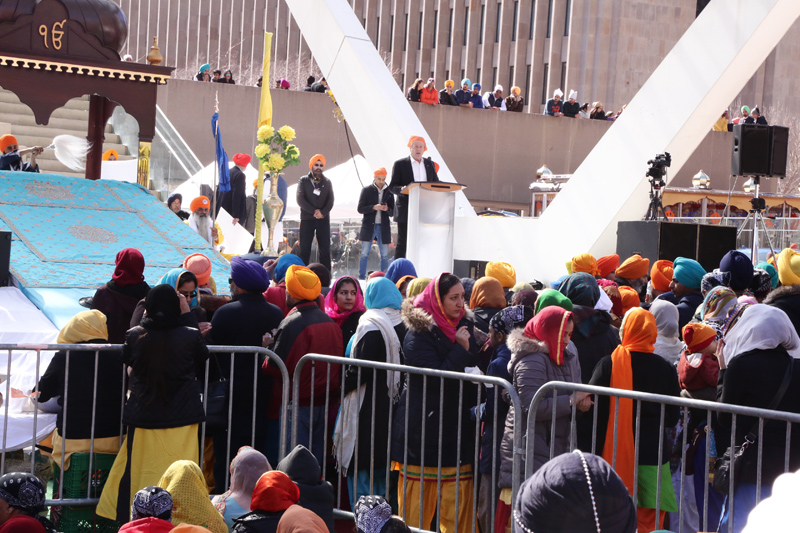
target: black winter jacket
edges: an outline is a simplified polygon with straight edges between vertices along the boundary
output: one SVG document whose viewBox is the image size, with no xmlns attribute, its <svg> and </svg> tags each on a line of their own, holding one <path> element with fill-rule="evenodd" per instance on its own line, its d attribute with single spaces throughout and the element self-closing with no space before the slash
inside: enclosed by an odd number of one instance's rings
<svg viewBox="0 0 800 533">
<path fill-rule="evenodd" d="M 439 104 L 443 105 L 458 106 L 458 103 L 454 94 L 448 93 L 446 89 L 439 90 Z"/>
<path fill-rule="evenodd" d="M 253 511 L 234 519 L 234 526 L 231 531 L 235 533 L 276 533 L 280 520 L 286 511 L 281 511 L 274 513 L 268 513 L 264 511 Z"/>
<path fill-rule="evenodd" d="M 152 429 L 175 428 L 203 422 L 205 418 L 194 367 L 208 360 L 209 352 L 198 329 L 181 326 L 169 329 L 148 329 L 138 326 L 128 331 L 122 353 L 122 362 L 133 368 L 129 380 L 129 396 L 123 412 L 123 424 L 136 427 Z M 159 396 L 148 376 L 152 373 L 158 374 L 163 378 L 166 385 L 163 396 Z"/>
<path fill-rule="evenodd" d="M 92 300 L 91 308 L 101 311 L 107 317 L 108 342 L 112 344 L 121 344 L 125 341 L 126 333 L 130 327 L 131 318 L 139 301 L 147 296 L 150 288 L 145 282 L 128 286 L 120 287 L 112 280 L 102 287 L 98 288 Z"/>
<path fill-rule="evenodd" d="M 423 376 L 410 374 L 406 387 L 401 396 L 393 423 L 391 459 L 402 464 L 406 462 L 407 451 L 407 465 L 437 467 L 440 442 L 442 451 L 442 467 L 452 467 L 470 464 L 474 461 L 475 424 L 471 417 L 471 407 L 477 403 L 477 386 L 464 381 L 462 404 L 459 412 L 459 381 L 445 380 L 442 388 L 438 378 L 427 378 L 427 388 L 423 386 Z M 458 343 L 450 341 L 436 325 L 433 317 L 407 299 L 403 303 L 403 319 L 408 330 L 403 343 L 405 362 L 408 366 L 457 372 L 464 372 L 465 368 L 476 366 L 478 362 L 477 349 L 474 339 L 470 337 L 470 349 L 466 350 Z M 472 313 L 468 311 L 456 327 L 467 326 L 471 335 L 473 332 Z M 440 430 L 440 392 L 443 399 L 441 415 L 442 425 Z M 406 416 L 408 416 L 408 435 L 406 435 Z M 423 389 L 426 401 L 423 412 Z M 460 448 L 460 465 L 456 462 Z M 460 419 L 461 433 L 457 432 Z M 424 449 L 424 466 L 421 460 Z M 406 436 L 408 441 L 407 450 L 405 445 Z M 423 426 L 425 437 L 422 441 Z"/>
<path fill-rule="evenodd" d="M 359 236 L 359 240 L 371 242 L 377 213 L 373 207 L 379 203 L 379 192 L 377 188 L 374 184 L 370 184 L 362 189 L 357 208 L 359 213 L 363 215 Z M 388 190 L 388 186 L 383 186 L 381 202 L 386 204 L 388 211 L 381 211 L 381 242 L 388 245 L 391 241 L 391 217 L 394 213 L 395 203 L 394 195 Z"/>
<path fill-rule="evenodd" d="M 310 171 L 309 174 L 300 178 L 298 184 L 296 195 L 296 200 L 301 212 L 301 220 L 314 220 L 314 214 L 315 210 L 319 209 L 324 217 L 328 218 L 334 204 L 334 194 L 332 185 L 330 180 L 323 175 L 319 182 L 315 184 L 312 178 L 312 174 Z M 314 190 L 318 190 L 320 194 L 314 194 Z"/>
<path fill-rule="evenodd" d="M 357 458 L 350 462 L 353 469 L 368 470 L 371 463 L 375 465 L 376 472 L 387 464 L 389 417 L 391 403 L 388 394 L 386 371 L 382 370 L 375 371 L 373 380 L 373 369 L 361 368 L 360 377 L 358 367 L 351 366 L 346 369 L 344 386 L 346 394 L 354 390 L 359 386 L 366 384 L 364 401 L 359 412 L 357 449 Z M 354 346 L 351 355 L 353 359 L 381 362 L 386 363 L 386 345 L 380 332 L 376 330 L 365 333 Z M 406 333 L 406 326 L 401 323 L 393 328 L 402 346 Z M 375 398 L 375 428 L 372 427 L 373 393 Z M 392 414 L 397 408 L 396 404 L 391 407 Z"/>
<path fill-rule="evenodd" d="M 304 508 L 317 514 L 326 524 L 330 532 L 334 532 L 333 514 L 334 502 L 334 489 L 330 483 L 321 479 L 321 468 L 313 454 L 302 445 L 298 445 L 276 465 L 276 470 L 281 471 L 291 478 L 300 489 L 300 498 L 297 504 Z"/>
<path fill-rule="evenodd" d="M 39 382 L 39 402 L 45 402 L 54 397 L 59 397 L 58 402 L 62 409 L 57 415 L 56 427 L 63 438 L 74 439 L 89 439 L 91 435 L 91 425 L 93 402 L 93 389 L 95 369 L 95 352 L 90 350 L 82 351 L 71 351 L 69 355 L 69 374 L 67 406 L 67 428 L 65 432 L 62 421 L 63 415 L 65 374 L 67 363 L 66 351 L 61 351 L 56 353 Z M 122 374 L 123 368 L 121 350 L 99 352 L 97 382 L 97 392 L 94 404 L 96 419 L 94 437 L 99 438 L 111 437 L 119 435 L 122 398 Z M 86 343 L 106 344 L 107 340 L 97 339 Z"/>
<path fill-rule="evenodd" d="M 782 310 L 789 318 L 798 334 L 800 334 L 800 285 L 786 285 L 776 289 L 769 294 L 764 301 L 764 303 Z"/>
</svg>

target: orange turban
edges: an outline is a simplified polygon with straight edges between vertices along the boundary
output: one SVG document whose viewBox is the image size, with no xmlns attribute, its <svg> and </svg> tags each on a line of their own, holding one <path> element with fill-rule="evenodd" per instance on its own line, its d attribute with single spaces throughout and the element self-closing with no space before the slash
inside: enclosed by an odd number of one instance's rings
<svg viewBox="0 0 800 533">
<path fill-rule="evenodd" d="M 427 146 L 426 142 L 424 138 L 420 136 L 411 136 L 408 143 L 408 147 L 410 148 L 414 142 L 418 141 L 423 143 L 424 147 L 424 150 L 427 151 Z"/>
<path fill-rule="evenodd" d="M 571 265 L 572 273 L 587 273 L 593 276 L 597 276 L 600 273 L 595 259 L 590 253 L 583 253 L 572 258 Z"/>
<path fill-rule="evenodd" d="M 0 152 L 4 152 L 9 146 L 14 145 L 18 145 L 18 141 L 17 141 L 16 137 L 10 134 L 6 134 L 0 137 Z"/>
<path fill-rule="evenodd" d="M 624 261 L 616 270 L 616 275 L 619 277 L 630 280 L 641 278 L 647 275 L 649 270 L 649 259 L 643 258 L 639 255 L 635 254 Z"/>
<path fill-rule="evenodd" d="M 640 299 L 639 295 L 636 290 L 630 287 L 626 286 L 619 286 L 618 289 L 621 296 L 622 302 L 622 310 L 623 316 L 629 310 L 637 307 L 641 307 L 640 303 Z"/>
<path fill-rule="evenodd" d="M 119 155 L 117 151 L 113 149 L 109 149 L 103 153 L 102 158 L 103 161 L 109 161 L 112 154 L 115 158 L 115 160 L 119 160 Z"/>
<path fill-rule="evenodd" d="M 698 353 L 710 345 L 716 336 L 716 330 L 712 327 L 703 323 L 688 323 L 683 329 L 683 339 L 690 353 Z"/>
<path fill-rule="evenodd" d="M 313 169 L 313 165 L 314 165 L 316 161 L 321 161 L 324 167 L 326 164 L 326 160 L 324 156 L 320 154 L 316 154 L 310 159 L 309 164 L 309 169 Z"/>
<path fill-rule="evenodd" d="M 440 165 L 436 162 L 434 162 L 435 171 L 438 173 L 440 168 Z"/>
<path fill-rule="evenodd" d="M 613 255 L 604 256 L 597 259 L 597 266 L 601 277 L 606 278 L 619 267 L 619 256 L 616 254 L 611 254 Z"/>
<path fill-rule="evenodd" d="M 516 273 L 513 266 L 506 262 L 490 262 L 486 264 L 485 272 L 485 276 L 497 279 L 501 284 L 503 288 L 512 288 L 516 283 Z"/>
<path fill-rule="evenodd" d="M 321 282 L 318 276 L 310 269 L 304 266 L 298 265 L 291 265 L 288 270 L 285 277 L 286 289 L 290 296 L 299 300 L 304 300 L 313 301 L 320 295 L 321 289 Z"/>
<path fill-rule="evenodd" d="M 672 261 L 664 260 L 659 260 L 654 263 L 650 273 L 652 284 L 655 289 L 662 292 L 666 292 L 670 291 L 670 284 L 673 278 L 673 265 Z"/>
<path fill-rule="evenodd" d="M 383 167 L 382 167 L 374 171 L 374 176 L 387 176 L 387 170 Z"/>
<path fill-rule="evenodd" d="M 200 253 L 196 253 L 186 257 L 182 266 L 197 276 L 198 285 L 203 286 L 208 284 L 211 274 L 212 268 L 212 264 L 208 257 Z"/>
<path fill-rule="evenodd" d="M 204 208 L 209 209 L 210 207 L 210 203 L 209 199 L 205 196 L 199 196 L 192 200 L 190 206 L 190 210 L 193 212 L 200 208 Z"/>
</svg>

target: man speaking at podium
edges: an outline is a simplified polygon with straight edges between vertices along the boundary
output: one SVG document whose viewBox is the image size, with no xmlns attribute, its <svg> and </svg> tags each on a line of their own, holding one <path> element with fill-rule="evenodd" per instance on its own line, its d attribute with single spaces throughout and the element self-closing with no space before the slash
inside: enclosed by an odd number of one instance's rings
<svg viewBox="0 0 800 533">
<path fill-rule="evenodd" d="M 398 236 L 396 245 L 395 258 L 404 258 L 406 254 L 407 229 L 408 221 L 408 208 L 409 196 L 401 193 L 403 188 L 414 182 L 440 182 L 433 162 L 428 158 L 423 158 L 423 154 L 427 149 L 425 141 L 421 136 L 412 136 L 409 141 L 410 156 L 398 160 L 394 162 L 388 190 L 397 196 L 394 219 L 398 226 Z"/>
</svg>

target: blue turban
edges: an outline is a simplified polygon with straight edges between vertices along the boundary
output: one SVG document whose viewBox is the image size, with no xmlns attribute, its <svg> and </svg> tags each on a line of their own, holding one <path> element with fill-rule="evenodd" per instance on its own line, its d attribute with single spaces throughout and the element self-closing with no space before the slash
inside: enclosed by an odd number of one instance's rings
<svg viewBox="0 0 800 533">
<path fill-rule="evenodd" d="M 471 86 L 471 80 L 468 78 L 464 78 L 463 80 L 462 78 L 461 84 L 462 88 L 465 83 L 469 86 Z"/>
<path fill-rule="evenodd" d="M 574 304 L 594 308 L 600 298 L 600 289 L 596 279 L 590 274 L 581 272 L 570 275 L 560 286 L 558 290 Z"/>
<path fill-rule="evenodd" d="M 269 287 L 269 278 L 263 266 L 254 261 L 243 259 L 235 255 L 231 260 L 230 267 L 231 277 L 236 286 L 245 291 L 262 293 Z"/>
<path fill-rule="evenodd" d="M 400 292 L 394 283 L 386 277 L 378 277 L 371 280 L 367 283 L 365 294 L 365 304 L 368 309 L 375 309 L 390 308 L 400 310 L 402 304 L 403 298 Z"/>
<path fill-rule="evenodd" d="M 563 275 L 556 280 L 550 283 L 550 287 L 557 291 L 561 285 L 569 276 L 570 275 Z"/>
<path fill-rule="evenodd" d="M 413 263 L 409 260 L 404 258 L 394 260 L 385 273 L 385 277 L 389 279 L 394 283 L 396 283 L 404 276 L 410 275 L 411 276 L 418 277 Z"/>
<path fill-rule="evenodd" d="M 278 260 L 274 272 L 274 277 L 275 281 L 279 282 L 283 281 L 287 272 L 289 267 L 293 265 L 306 266 L 300 257 L 294 254 L 283 254 Z"/>
<path fill-rule="evenodd" d="M 731 276 L 730 288 L 736 291 L 741 291 L 750 288 L 753 281 L 754 271 L 752 262 L 746 255 L 741 252 L 736 250 L 731 250 L 722 258 L 719 269 L 723 272 L 729 272 Z"/>
<path fill-rule="evenodd" d="M 472 85 L 473 90 L 474 89 L 481 90 L 481 85 L 478 83 L 476 83 Z"/>
<path fill-rule="evenodd" d="M 203 73 L 210 70 L 210 64 L 204 64 L 200 67 L 199 72 L 202 73 Z"/>
<path fill-rule="evenodd" d="M 766 262 L 761 262 L 755 267 L 761 269 L 762 269 L 768 272 L 771 278 L 771 284 L 773 289 L 777 288 L 779 281 L 779 277 L 777 269 L 771 264 Z"/>
<path fill-rule="evenodd" d="M 700 264 L 696 261 L 688 258 L 678 257 L 673 264 L 673 278 L 683 285 L 690 289 L 700 290 L 702 280 L 706 272 Z"/>
</svg>

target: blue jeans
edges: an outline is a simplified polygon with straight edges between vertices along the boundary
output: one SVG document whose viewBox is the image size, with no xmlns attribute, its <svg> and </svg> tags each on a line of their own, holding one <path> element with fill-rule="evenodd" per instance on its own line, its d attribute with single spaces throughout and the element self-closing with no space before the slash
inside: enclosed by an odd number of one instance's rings
<svg viewBox="0 0 800 533">
<path fill-rule="evenodd" d="M 382 243 L 381 232 L 381 224 L 375 224 L 374 226 L 372 238 L 368 241 L 362 241 L 362 245 L 359 266 L 359 279 L 366 279 L 367 266 L 373 240 L 377 241 L 380 254 L 380 265 L 381 271 L 385 272 L 389 266 L 388 249 L 388 243 Z"/>
<path fill-rule="evenodd" d="M 744 529 L 749 515 L 756 505 L 756 485 L 751 483 L 741 483 L 736 486 L 734 501 L 734 515 L 733 520 L 734 524 L 733 529 L 734 533 L 739 533 Z M 718 530 L 721 533 L 728 533 L 729 509 L 728 497 L 726 497 Z M 761 486 L 761 500 L 771 496 L 772 486 L 768 483 Z"/>
<path fill-rule="evenodd" d="M 287 410 L 287 434 L 285 455 L 291 451 L 291 438 L 292 416 L 298 416 L 297 444 L 306 447 L 314 455 L 321 468 L 326 448 L 325 422 L 326 414 L 325 405 L 305 406 L 296 406 L 290 403 Z"/>
<path fill-rule="evenodd" d="M 370 484 L 370 473 L 369 469 L 363 470 L 358 470 L 356 479 L 356 472 L 351 469 L 348 473 L 347 477 L 348 489 L 351 502 L 351 509 L 355 509 L 355 505 L 361 496 L 370 495 L 374 495 L 385 496 L 387 492 L 386 481 L 386 469 L 382 468 L 375 468 L 373 472 L 372 484 Z"/>
</svg>

